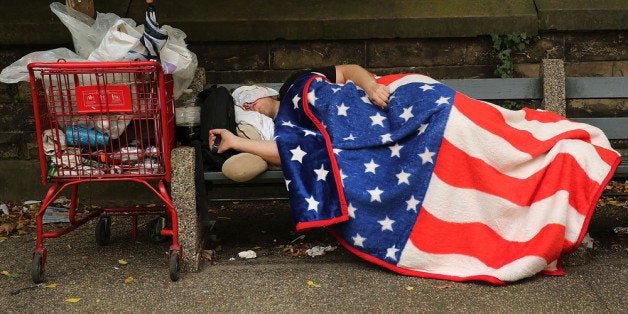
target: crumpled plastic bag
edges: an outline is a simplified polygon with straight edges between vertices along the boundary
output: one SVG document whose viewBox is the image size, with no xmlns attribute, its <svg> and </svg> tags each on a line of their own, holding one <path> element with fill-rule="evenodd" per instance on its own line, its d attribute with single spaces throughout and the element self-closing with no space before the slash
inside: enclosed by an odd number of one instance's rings
<svg viewBox="0 0 628 314">
<path fill-rule="evenodd" d="M 252 250 L 246 250 L 248 251 L 243 251 L 238 253 L 238 255 L 240 258 L 247 259 L 252 259 L 257 257 L 256 253 Z"/>
<path fill-rule="evenodd" d="M 109 134 L 111 139 L 116 139 L 124 132 L 126 128 L 129 124 L 133 118 L 122 115 L 95 115 L 93 118 L 93 124 L 95 129 L 99 132 Z"/>
<path fill-rule="evenodd" d="M 85 61 L 85 59 L 67 48 L 58 48 L 46 51 L 37 51 L 29 53 L 5 68 L 0 73 L 0 82 L 11 84 L 20 82 L 21 81 L 29 81 L 29 75 L 27 65 L 34 62 L 56 62 L 63 59 L 69 62 L 78 61 Z"/>
<path fill-rule="evenodd" d="M 173 95 L 175 99 L 179 98 L 192 81 L 198 64 L 197 56 L 187 48 L 185 41 L 187 35 L 179 29 L 164 24 L 160 29 L 169 36 L 164 46 L 160 51 L 160 59 L 164 74 L 172 74 L 173 78 Z M 120 61 L 147 60 L 147 49 L 139 42 L 143 34 L 143 25 L 135 26 L 135 22 L 131 23 L 123 20 L 119 20 L 108 30 L 99 46 L 89 55 L 88 61 Z"/>
<path fill-rule="evenodd" d="M 309 255 L 311 257 L 321 256 L 328 252 L 334 251 L 337 248 L 334 246 L 330 246 L 332 245 L 324 247 L 320 246 L 315 246 L 311 248 L 306 250 L 307 255 Z"/>
<path fill-rule="evenodd" d="M 76 147 L 69 147 L 64 150 L 63 154 L 54 156 L 55 161 L 55 165 L 61 168 L 67 168 L 74 169 L 83 164 L 85 161 L 81 153 L 81 149 Z"/>
<path fill-rule="evenodd" d="M 122 18 L 113 13 L 103 13 L 97 12 L 96 20 L 83 13 L 70 8 L 66 5 L 59 2 L 54 2 L 50 4 L 51 11 L 58 16 L 61 21 L 68 29 L 72 36 L 76 53 L 86 59 L 88 58 L 92 51 L 98 48 L 108 30 L 118 21 Z M 123 20 L 131 25 L 135 23 L 132 19 L 124 18 Z"/>
<path fill-rule="evenodd" d="M 197 55 L 189 50 L 185 42 L 186 34 L 181 30 L 164 24 L 160 29 L 168 35 L 168 39 L 165 45 L 160 51 L 160 57 L 163 70 L 165 74 L 172 74 L 173 78 L 173 94 L 175 99 L 178 99 L 188 87 L 192 81 L 198 65 Z M 143 34 L 143 25 L 138 25 L 138 31 Z"/>
<path fill-rule="evenodd" d="M 103 37 L 98 47 L 91 52 L 88 57 L 88 61 L 117 61 L 126 60 L 131 61 L 139 59 L 140 60 L 145 60 L 146 49 L 140 42 L 141 33 L 136 30 L 135 22 L 130 23 L 127 21 L 120 19 L 109 29 Z"/>
<path fill-rule="evenodd" d="M 44 152 L 45 156 L 51 156 L 55 154 L 55 152 L 61 152 L 67 148 L 67 143 L 66 138 L 64 132 L 57 129 L 48 129 L 43 131 L 42 136 L 42 145 Z"/>
</svg>

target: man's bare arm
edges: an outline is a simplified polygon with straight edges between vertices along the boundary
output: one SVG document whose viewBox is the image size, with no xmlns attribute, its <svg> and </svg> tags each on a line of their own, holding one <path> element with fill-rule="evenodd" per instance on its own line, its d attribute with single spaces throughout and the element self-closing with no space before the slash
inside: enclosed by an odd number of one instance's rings
<svg viewBox="0 0 628 314">
<path fill-rule="evenodd" d="M 386 107 L 391 92 L 387 86 L 377 83 L 374 77 L 364 68 L 358 65 L 352 64 L 347 65 L 336 65 L 336 83 L 346 83 L 346 81 L 350 80 L 365 91 L 371 100 L 377 105 L 381 107 Z"/>
<path fill-rule="evenodd" d="M 223 129 L 215 129 L 210 131 L 209 145 L 212 147 L 216 139 L 216 135 L 220 135 L 221 139 L 218 152 L 221 153 L 229 149 L 234 149 L 238 151 L 250 153 L 258 156 L 270 163 L 276 165 L 280 165 L 281 163 L 276 142 L 267 140 L 252 140 L 247 138 L 239 137 L 227 130 Z"/>
</svg>

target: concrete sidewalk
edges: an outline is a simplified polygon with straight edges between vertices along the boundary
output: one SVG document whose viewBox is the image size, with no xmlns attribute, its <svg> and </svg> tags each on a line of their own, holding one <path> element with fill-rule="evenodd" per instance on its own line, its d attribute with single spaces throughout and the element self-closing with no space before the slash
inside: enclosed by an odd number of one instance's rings
<svg viewBox="0 0 628 314">
<path fill-rule="evenodd" d="M 589 255 L 568 259 L 566 269 L 567 275 L 562 277 L 539 276 L 501 287 L 480 283 L 461 283 L 401 276 L 359 259 L 340 247 L 324 256 L 314 257 L 305 256 L 295 257 L 283 249 L 299 235 L 294 233 L 286 203 L 278 202 L 258 205 L 234 204 L 212 204 L 210 212 L 216 221 L 213 233 L 221 239 L 214 266 L 205 261 L 202 269 L 195 273 L 183 273 L 177 283 L 169 280 L 166 254 L 168 243 L 154 244 L 143 235 L 135 240 L 129 239 L 129 222 L 123 218 L 114 218 L 112 243 L 105 247 L 96 246 L 94 239 L 95 222 L 91 222 L 71 233 L 57 239 L 49 239 L 44 242 L 48 250 L 46 284 L 56 284 L 56 287 L 40 287 L 11 294 L 19 289 L 32 286 L 30 275 L 30 263 L 34 242 L 32 233 L 0 242 L 0 271 L 8 271 L 0 276 L 0 301 L 4 312 L 26 313 L 51 312 L 103 312 L 122 313 L 155 312 L 204 312 L 230 313 L 273 312 L 283 313 L 308 312 L 356 313 L 373 312 L 434 312 L 625 313 L 628 309 L 626 287 L 628 254 L 625 236 L 612 231 L 615 226 L 626 226 L 625 208 L 605 208 L 596 212 L 589 230 L 596 243 L 596 249 Z M 313 230 L 298 241 L 313 245 L 337 245 L 324 230 Z M 248 260 L 237 258 L 238 252 L 254 249 L 259 257 Z M 66 302 L 72 298 L 81 299 L 74 303 Z M 121 266 L 119 259 L 129 263 Z"/>
</svg>

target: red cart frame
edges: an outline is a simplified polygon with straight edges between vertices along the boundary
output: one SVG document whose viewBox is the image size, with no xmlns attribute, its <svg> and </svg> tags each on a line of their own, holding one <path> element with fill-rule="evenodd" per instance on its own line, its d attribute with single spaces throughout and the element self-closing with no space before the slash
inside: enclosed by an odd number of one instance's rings
<svg viewBox="0 0 628 314">
<path fill-rule="evenodd" d="M 28 65 L 36 126 L 42 181 L 44 185 L 51 184 L 37 214 L 37 240 L 32 262 L 32 278 L 35 283 L 43 282 L 47 253 L 43 243 L 44 239 L 58 237 L 71 231 L 96 217 L 100 217 L 96 227 L 96 242 L 101 245 L 108 244 L 111 232 L 111 215 L 128 215 L 132 217 L 134 237 L 137 233 L 137 215 L 165 215 L 169 222 L 159 235 L 173 237 L 169 250 L 169 268 L 171 280 L 178 281 L 182 250 L 178 238 L 178 222 L 177 215 L 166 185 L 171 179 L 170 151 L 174 146 L 174 120 L 173 85 L 172 76 L 164 74 L 159 63 L 151 61 L 125 62 L 62 62 L 53 63 L 32 63 Z M 87 182 L 109 182 L 114 181 L 132 181 L 145 185 L 163 202 L 163 206 L 145 207 L 104 207 L 76 219 L 75 213 L 78 202 L 78 185 Z M 43 219 L 46 209 L 65 189 L 71 187 L 71 199 L 69 213 L 70 225 L 59 230 L 44 232 Z M 157 188 L 153 187 L 149 182 L 157 182 Z"/>
</svg>

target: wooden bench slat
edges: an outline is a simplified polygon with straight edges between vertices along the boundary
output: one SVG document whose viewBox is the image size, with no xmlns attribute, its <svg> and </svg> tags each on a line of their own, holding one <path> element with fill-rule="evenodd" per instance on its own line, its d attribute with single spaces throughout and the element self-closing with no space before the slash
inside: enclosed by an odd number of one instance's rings
<svg viewBox="0 0 628 314">
<path fill-rule="evenodd" d="M 614 177 L 628 177 L 628 160 L 622 160 L 622 161 L 615 171 Z"/>
<path fill-rule="evenodd" d="M 470 97 L 485 100 L 495 100 L 542 99 L 543 97 L 541 80 L 537 78 L 511 78 L 507 79 L 492 78 L 488 79 L 445 79 L 440 81 L 454 89 L 463 93 Z"/>
<path fill-rule="evenodd" d="M 572 120 L 580 122 L 589 124 L 597 127 L 601 129 L 609 139 L 615 140 L 618 139 L 628 139 L 628 117 L 603 117 L 599 118 L 572 118 Z"/>
<path fill-rule="evenodd" d="M 541 81 L 539 78 L 512 78 L 506 79 L 490 78 L 488 79 L 444 79 L 440 81 L 454 89 L 474 98 L 486 100 L 529 99 L 542 99 L 543 95 Z M 279 90 L 282 84 L 280 83 L 258 83 L 261 85 Z M 219 84 L 229 89 L 234 89 L 242 85 L 240 84 Z"/>
<path fill-rule="evenodd" d="M 565 85 L 567 99 L 594 99 L 598 98 L 602 99 L 611 98 L 628 98 L 628 79 L 625 77 L 567 77 Z"/>
<path fill-rule="evenodd" d="M 256 183 L 272 182 L 276 182 L 284 179 L 282 170 L 268 170 L 249 181 L 245 182 L 245 184 Z M 230 184 L 240 184 L 242 183 L 233 181 L 227 177 L 221 172 L 211 171 L 204 172 L 204 177 L 206 181 L 210 181 L 215 184 L 221 185 Z"/>
<path fill-rule="evenodd" d="M 537 78 L 510 78 L 506 79 L 494 78 L 487 79 L 444 79 L 440 81 L 449 86 L 474 98 L 499 100 L 510 99 L 543 99 L 542 84 L 541 79 Z M 566 77 L 566 98 L 571 99 L 618 98 L 628 98 L 628 80 L 624 77 Z M 279 90 L 282 84 L 280 83 L 260 83 L 260 85 L 270 87 L 274 89 Z M 229 89 L 234 89 L 242 85 L 240 84 L 219 84 Z"/>
</svg>

